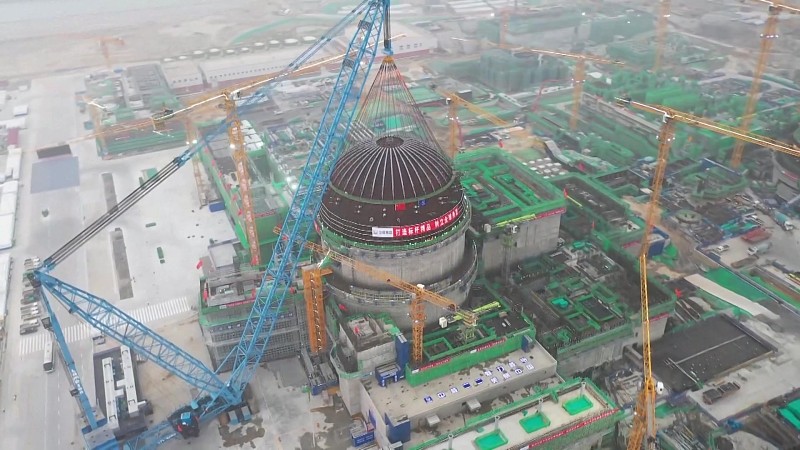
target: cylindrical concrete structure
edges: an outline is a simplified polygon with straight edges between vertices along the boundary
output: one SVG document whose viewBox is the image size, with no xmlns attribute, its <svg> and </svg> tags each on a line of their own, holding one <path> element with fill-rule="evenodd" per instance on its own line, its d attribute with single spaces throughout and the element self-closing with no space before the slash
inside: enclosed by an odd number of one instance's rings
<svg viewBox="0 0 800 450">
<path fill-rule="evenodd" d="M 414 284 L 421 284 L 460 305 L 464 302 L 476 275 L 476 249 L 466 236 L 471 212 L 459 180 L 449 161 L 439 150 L 412 136 L 389 135 L 355 143 L 345 151 L 333 173 L 329 188 L 324 197 L 318 221 L 324 246 Z M 336 266 L 329 285 L 339 306 L 349 312 L 388 312 L 400 328 L 409 328 L 410 295 L 393 289 L 384 282 L 347 266 Z M 448 312 L 436 306 L 427 305 L 427 323 L 434 323 Z"/>
</svg>

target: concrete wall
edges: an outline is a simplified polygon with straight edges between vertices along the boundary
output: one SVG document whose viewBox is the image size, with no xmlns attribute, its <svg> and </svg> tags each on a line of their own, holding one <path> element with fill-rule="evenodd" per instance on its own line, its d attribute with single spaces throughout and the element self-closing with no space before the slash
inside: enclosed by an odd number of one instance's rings
<svg viewBox="0 0 800 450">
<path fill-rule="evenodd" d="M 554 360 L 552 364 L 544 366 L 532 372 L 526 372 L 524 376 L 518 376 L 497 384 L 492 385 L 490 389 L 475 390 L 479 393 L 473 397 L 483 405 L 491 402 L 497 398 L 556 375 L 556 365 Z M 429 409 L 420 414 L 409 417 L 412 429 L 424 426 L 426 426 L 426 418 L 435 414 L 441 419 L 443 419 L 465 411 L 465 406 L 460 402 L 458 403 L 442 403 L 441 406 Z"/>
<path fill-rule="evenodd" d="M 363 372 L 371 371 L 372 373 L 376 367 L 396 360 L 396 354 L 394 341 L 392 341 L 364 350 L 358 351 L 356 357 Z"/>
<path fill-rule="evenodd" d="M 569 378 L 576 374 L 601 365 L 605 363 L 618 360 L 623 357 L 624 348 L 631 345 L 636 345 L 641 343 L 641 327 L 634 328 L 634 334 L 570 355 L 566 357 L 559 357 L 558 366 L 558 371 L 561 376 L 565 378 Z M 651 342 L 655 341 L 661 338 L 664 334 L 667 321 L 667 315 L 658 320 L 651 322 Z"/>
<path fill-rule="evenodd" d="M 512 266 L 524 260 L 554 251 L 557 246 L 560 226 L 561 214 L 518 224 L 520 232 L 515 235 L 516 247 L 511 249 L 511 256 Z M 482 258 L 485 272 L 492 272 L 501 270 L 504 256 L 503 235 L 488 237 L 483 245 Z"/>
<path fill-rule="evenodd" d="M 354 294 L 340 289 L 331 282 L 327 286 L 337 301 L 346 306 L 348 314 L 365 313 L 388 313 L 400 329 L 407 330 L 411 328 L 410 311 L 410 295 L 399 295 L 395 292 L 377 291 L 371 291 L 367 294 Z M 474 264 L 464 277 L 453 282 L 442 289 L 431 289 L 459 305 L 463 304 L 467 298 L 469 290 L 477 275 L 477 268 Z M 426 304 L 426 324 L 432 324 L 438 322 L 438 318 L 448 313 L 443 308 L 430 304 Z M 472 253 L 471 258 L 475 257 L 474 250 L 470 249 Z"/>
<path fill-rule="evenodd" d="M 444 279 L 450 276 L 462 263 L 467 247 L 465 234 L 468 221 L 464 221 L 464 228 L 443 241 L 434 245 L 417 250 L 405 251 L 389 248 L 385 251 L 366 250 L 355 247 L 349 247 L 345 250 L 347 255 L 364 263 L 395 275 L 408 282 L 415 284 L 421 283 L 427 285 Z M 344 265 L 334 269 L 337 278 L 348 284 L 365 288 L 378 289 L 385 289 L 385 284 L 349 266 Z"/>
</svg>

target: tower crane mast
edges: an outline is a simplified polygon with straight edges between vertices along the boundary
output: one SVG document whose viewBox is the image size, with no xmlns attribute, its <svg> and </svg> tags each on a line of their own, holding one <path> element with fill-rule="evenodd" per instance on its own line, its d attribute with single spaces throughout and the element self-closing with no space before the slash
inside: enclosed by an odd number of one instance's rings
<svg viewBox="0 0 800 450">
<path fill-rule="evenodd" d="M 778 20 L 781 12 L 786 12 L 792 14 L 800 14 L 800 8 L 787 5 L 777 0 L 754 0 L 768 5 L 768 14 L 764 29 L 760 36 L 761 40 L 759 55 L 753 73 L 752 80 L 745 107 L 741 120 L 740 128 L 749 131 L 751 127 L 758 101 L 761 83 L 767 64 L 773 44 L 778 37 Z M 737 169 L 741 164 L 744 150 L 745 141 L 736 140 L 734 147 L 730 164 L 732 168 Z"/>
<path fill-rule="evenodd" d="M 618 97 L 617 102 L 620 106 L 629 107 L 662 116 L 662 124 L 659 134 L 659 145 L 655 171 L 653 175 L 650 198 L 646 214 L 645 226 L 639 254 L 640 287 L 643 348 L 642 346 L 643 368 L 643 386 L 635 405 L 633 425 L 628 441 L 627 450 L 641 450 L 643 445 L 648 449 L 653 449 L 656 443 L 655 407 L 657 392 L 657 387 L 652 371 L 652 357 L 650 337 L 650 323 L 647 270 L 647 257 L 650 245 L 649 238 L 659 214 L 659 204 L 669 153 L 677 123 L 682 123 L 710 131 L 739 140 L 755 144 L 800 158 L 800 149 L 781 142 L 740 129 L 721 124 L 667 107 L 656 105 L 649 105 Z"/>
<path fill-rule="evenodd" d="M 428 302 L 448 311 L 461 319 L 466 326 L 472 327 L 476 326 L 478 317 L 474 312 L 461 308 L 451 300 L 439 294 L 426 290 L 424 286 L 412 284 L 382 270 L 339 253 L 327 249 L 318 244 L 309 241 L 304 245 L 308 248 L 321 255 L 325 255 L 331 259 L 349 266 L 362 273 L 366 274 L 372 278 L 383 282 L 402 291 L 412 294 L 411 308 L 412 330 L 412 361 L 421 363 L 423 354 L 423 342 L 424 328 L 426 319 L 424 302 Z"/>
<path fill-rule="evenodd" d="M 244 389 L 251 380 L 269 342 L 274 325 L 271 313 L 281 308 L 296 272 L 298 261 L 321 204 L 321 200 L 336 162 L 341 153 L 370 69 L 379 50 L 382 31 L 384 53 L 391 54 L 391 37 L 388 24 L 390 0 L 363 0 L 326 34 L 271 81 L 285 78 L 298 69 L 320 49 L 341 34 L 347 26 L 360 16 L 355 34 L 348 45 L 337 77 L 293 199 L 282 228 L 281 237 L 277 243 L 239 342 L 221 365 L 231 359 L 235 366 L 229 378 L 223 381 L 216 372 L 107 301 L 53 277 L 50 273 L 56 266 L 181 167 L 199 150 L 200 145 L 191 146 L 150 179 L 45 260 L 43 266 L 31 274 L 33 285 L 39 289 L 45 289 L 71 313 L 195 387 L 200 392 L 191 404 L 177 410 L 164 421 L 124 444 L 127 449 L 153 449 L 180 434 L 185 437 L 197 436 L 201 426 L 223 412 L 241 405 Z M 265 95 L 260 90 L 243 102 L 242 107 L 251 107 Z M 225 131 L 227 124 L 223 124 L 211 137 Z"/>
<path fill-rule="evenodd" d="M 450 157 L 454 158 L 459 146 L 456 141 L 461 135 L 460 125 L 457 119 L 457 107 L 461 106 L 472 112 L 481 118 L 485 119 L 496 126 L 506 128 L 515 125 L 499 117 L 483 108 L 464 99 L 453 92 L 447 91 L 438 91 L 438 93 L 445 97 L 449 103 L 449 107 L 448 114 L 450 118 L 449 125 L 449 139 L 448 151 Z M 544 145 L 542 141 L 534 136 L 529 134 L 524 129 L 513 132 L 520 137 L 530 139 L 533 145 L 541 148 Z"/>
<path fill-rule="evenodd" d="M 251 259 L 251 265 L 258 268 L 261 264 L 260 248 L 251 189 L 251 182 L 249 168 L 249 161 L 245 147 L 244 137 L 242 129 L 242 123 L 238 116 L 236 104 L 236 95 L 225 91 L 224 106 L 229 120 L 228 135 L 231 148 L 233 152 L 233 159 L 236 167 L 237 179 L 242 207 L 242 214 L 244 218 L 245 228 Z"/>
<path fill-rule="evenodd" d="M 585 81 L 586 69 L 586 62 L 588 61 L 600 64 L 607 64 L 621 66 L 625 64 L 620 61 L 607 59 L 591 55 L 583 54 L 577 54 L 555 51 L 522 47 L 502 45 L 499 47 L 511 50 L 525 51 L 548 56 L 572 59 L 576 61 L 572 82 L 573 82 L 573 99 L 569 125 L 571 130 L 576 131 L 580 114 L 580 107 L 582 98 L 583 86 Z"/>
</svg>

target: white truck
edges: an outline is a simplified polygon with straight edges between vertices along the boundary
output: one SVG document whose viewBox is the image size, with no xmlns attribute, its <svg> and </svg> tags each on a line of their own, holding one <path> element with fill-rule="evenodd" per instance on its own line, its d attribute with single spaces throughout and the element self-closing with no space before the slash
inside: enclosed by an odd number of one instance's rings
<svg viewBox="0 0 800 450">
<path fill-rule="evenodd" d="M 772 246 L 772 242 L 766 241 L 754 246 L 748 247 L 748 254 L 751 256 L 756 256 L 761 255 L 767 252 Z"/>
</svg>

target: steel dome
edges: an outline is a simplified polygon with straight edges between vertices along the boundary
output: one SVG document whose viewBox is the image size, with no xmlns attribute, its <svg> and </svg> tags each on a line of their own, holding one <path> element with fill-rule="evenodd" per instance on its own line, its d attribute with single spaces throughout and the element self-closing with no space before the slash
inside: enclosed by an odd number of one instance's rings
<svg viewBox="0 0 800 450">
<path fill-rule="evenodd" d="M 353 144 L 340 158 L 331 178 L 331 187 L 344 194 L 367 201 L 371 200 L 383 202 L 399 202 L 427 197 L 447 187 L 454 180 L 454 173 L 449 160 L 437 149 L 413 137 L 389 135 Z"/>
</svg>

